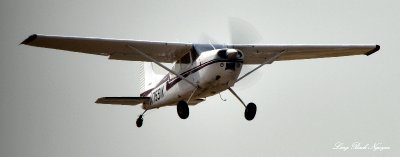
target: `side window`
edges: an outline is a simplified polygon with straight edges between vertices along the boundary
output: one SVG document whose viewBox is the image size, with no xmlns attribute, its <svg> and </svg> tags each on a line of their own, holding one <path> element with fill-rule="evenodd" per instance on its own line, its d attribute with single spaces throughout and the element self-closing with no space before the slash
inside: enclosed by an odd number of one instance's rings
<svg viewBox="0 0 400 157">
<path fill-rule="evenodd" d="M 190 64 L 191 62 L 191 53 L 189 53 L 185 54 L 181 59 L 180 57 L 180 63 L 185 64 Z"/>
<path fill-rule="evenodd" d="M 190 52 L 191 54 L 192 62 L 194 62 L 199 56 L 199 55 L 194 49 Z"/>
<path fill-rule="evenodd" d="M 190 52 L 186 54 L 178 60 L 176 62 L 174 66 L 173 65 L 173 70 L 176 72 L 180 72 L 187 69 L 190 65 L 191 64 L 193 59 L 192 52 Z"/>
</svg>

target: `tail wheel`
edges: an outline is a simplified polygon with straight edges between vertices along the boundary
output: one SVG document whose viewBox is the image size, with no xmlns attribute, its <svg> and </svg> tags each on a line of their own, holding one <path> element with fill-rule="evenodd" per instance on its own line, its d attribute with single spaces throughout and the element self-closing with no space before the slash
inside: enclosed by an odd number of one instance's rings
<svg viewBox="0 0 400 157">
<path fill-rule="evenodd" d="M 140 127 L 142 126 L 143 122 L 143 117 L 144 116 L 140 115 L 137 120 L 136 123 L 137 127 L 141 128 Z"/>
<path fill-rule="evenodd" d="M 246 120 L 250 121 L 253 120 L 256 114 L 257 108 L 255 104 L 253 103 L 249 103 L 246 107 L 245 112 L 245 116 Z"/>
<path fill-rule="evenodd" d="M 188 104 L 184 101 L 179 101 L 177 105 L 177 112 L 178 114 L 181 119 L 185 119 L 188 118 L 189 114 L 189 109 Z"/>
</svg>

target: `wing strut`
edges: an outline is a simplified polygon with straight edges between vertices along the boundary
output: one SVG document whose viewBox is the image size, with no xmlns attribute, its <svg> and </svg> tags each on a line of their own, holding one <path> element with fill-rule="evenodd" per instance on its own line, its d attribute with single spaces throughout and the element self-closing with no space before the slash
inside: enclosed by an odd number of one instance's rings
<svg viewBox="0 0 400 157">
<path fill-rule="evenodd" d="M 199 86 L 191 81 L 187 79 L 181 75 L 175 72 L 162 64 L 150 56 L 134 47 L 130 45 L 127 46 L 132 49 L 144 57 L 152 61 L 164 69 L 174 74 L 183 80 L 190 84 L 196 88 L 200 87 Z"/>
<path fill-rule="evenodd" d="M 237 79 L 236 83 L 237 82 L 241 80 L 247 76 L 260 68 L 266 64 L 270 64 L 276 60 L 277 60 L 279 56 L 280 56 L 288 50 L 284 50 L 276 54 L 261 64 L 252 70 L 242 76 L 238 79 Z"/>
</svg>

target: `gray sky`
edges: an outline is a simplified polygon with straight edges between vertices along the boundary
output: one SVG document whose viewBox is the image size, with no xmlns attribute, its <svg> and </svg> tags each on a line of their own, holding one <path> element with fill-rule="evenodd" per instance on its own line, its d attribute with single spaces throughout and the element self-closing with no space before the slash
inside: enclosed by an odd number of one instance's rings
<svg viewBox="0 0 400 157">
<path fill-rule="evenodd" d="M 318 0 L 234 1 L 217 2 L 213 1 L 149 1 L 137 2 L 133 1 L 59 0 L 2 0 L 0 7 L 0 157 L 38 156 L 177 156 L 378 156 L 393 156 L 400 154 L 400 130 L 399 107 L 400 99 L 399 42 L 400 26 L 398 2 L 385 0 L 377 1 L 349 0 L 323 1 Z M 17 45 L 32 33 L 167 41 L 197 42 L 204 33 L 223 43 L 229 42 L 228 17 L 244 19 L 255 27 L 263 38 L 259 43 L 278 44 L 381 44 L 381 50 L 369 57 L 361 56 L 300 61 L 278 62 L 265 67 L 247 80 L 234 87 L 245 102 L 255 102 L 258 106 L 257 116 L 250 123 L 244 119 L 242 105 L 228 91 L 221 94 L 228 100 L 224 102 L 217 96 L 211 97 L 205 102 L 191 108 L 190 118 L 182 121 L 177 115 L 175 107 L 168 107 L 148 112 L 145 117 L 144 126 L 138 130 L 135 125 L 135 120 L 142 111 L 140 107 L 101 105 L 93 103 L 99 96 L 139 96 L 138 63 L 123 61 L 110 61 L 103 57 Z M 350 145 L 356 141 L 364 144 L 382 143 L 392 149 L 383 151 L 359 150 L 340 151 L 332 149 L 337 141 Z"/>
</svg>

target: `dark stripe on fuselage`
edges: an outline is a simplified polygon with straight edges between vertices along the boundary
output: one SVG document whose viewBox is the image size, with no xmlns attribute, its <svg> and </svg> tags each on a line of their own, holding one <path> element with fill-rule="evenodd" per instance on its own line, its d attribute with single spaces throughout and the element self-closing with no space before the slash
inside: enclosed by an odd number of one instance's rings
<svg viewBox="0 0 400 157">
<path fill-rule="evenodd" d="M 180 74 L 181 75 L 185 78 L 189 76 L 189 75 L 198 71 L 207 66 L 215 63 L 224 62 L 236 62 L 243 63 L 243 60 L 227 60 L 215 59 L 206 62 L 190 69 Z M 180 81 L 182 80 L 182 79 L 178 77 L 174 77 L 173 79 L 170 79 L 169 75 L 170 75 L 169 73 L 154 87 L 156 88 L 162 84 L 166 82 L 166 90 L 168 90 L 171 88 Z M 140 94 L 141 97 L 147 96 L 154 88 L 152 88 Z"/>
</svg>

